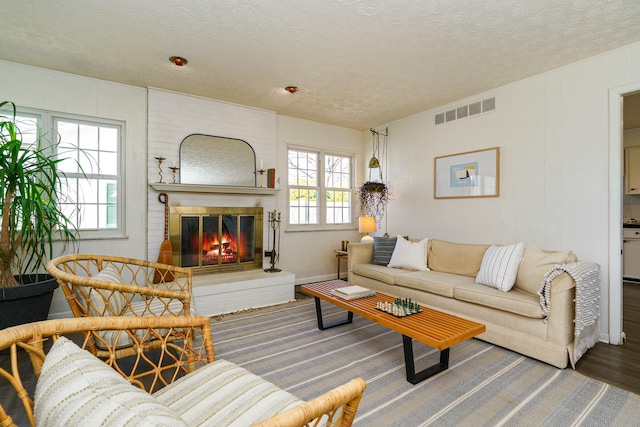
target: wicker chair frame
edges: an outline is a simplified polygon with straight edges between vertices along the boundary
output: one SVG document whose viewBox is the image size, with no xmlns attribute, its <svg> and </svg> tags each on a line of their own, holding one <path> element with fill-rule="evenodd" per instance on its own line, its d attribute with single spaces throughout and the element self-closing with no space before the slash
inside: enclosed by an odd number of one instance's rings
<svg viewBox="0 0 640 427">
<path fill-rule="evenodd" d="M 107 350 L 112 356 L 105 361 L 126 379 L 150 393 L 206 364 L 215 360 L 214 349 L 211 334 L 210 318 L 203 316 L 172 316 L 156 317 L 146 316 L 142 317 L 90 317 L 54 320 L 26 324 L 0 330 L 0 350 L 9 349 L 9 367 L 0 366 L 0 379 L 6 380 L 15 391 L 18 400 L 22 402 L 31 426 L 36 425 L 33 414 L 34 402 L 22 379 L 38 377 L 51 341 L 65 335 L 82 333 L 85 337 L 80 346 L 87 348 L 89 344 L 89 337 L 103 330 L 118 331 L 131 337 L 137 353 L 126 360 L 114 357 L 118 349 L 111 347 Z M 327 425 L 345 427 L 352 425 L 365 385 L 363 379 L 357 378 L 305 403 L 257 424 L 262 427 L 292 427 L 316 425 L 322 415 L 328 415 Z M 3 405 L 4 399 L 0 404 L 0 427 L 17 426 Z M 148 354 L 147 339 L 138 339 L 142 336 L 151 335 L 164 344 L 152 354 Z M 29 363 L 24 359 L 29 359 L 32 371 L 27 373 Z"/>
<path fill-rule="evenodd" d="M 75 317 L 150 316 L 154 317 L 169 316 L 188 316 L 193 314 L 192 309 L 192 269 L 179 267 L 142 260 L 113 256 L 89 254 L 76 254 L 64 256 L 52 260 L 46 264 L 47 272 L 56 278 Z M 125 283 L 121 283 L 94 279 L 96 275 L 104 270 L 108 266 L 113 266 Z M 114 357 L 95 343 L 91 335 L 87 350 L 100 357 Z M 132 347 L 124 347 L 115 352 L 115 357 L 124 357 L 133 355 L 136 350 Z M 162 343 L 152 341 L 147 345 L 156 347 Z"/>
</svg>

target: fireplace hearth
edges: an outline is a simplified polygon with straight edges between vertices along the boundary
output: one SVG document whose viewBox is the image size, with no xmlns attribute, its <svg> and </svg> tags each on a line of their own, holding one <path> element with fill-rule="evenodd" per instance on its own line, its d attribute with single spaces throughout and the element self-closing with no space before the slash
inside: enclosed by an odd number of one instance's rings
<svg viewBox="0 0 640 427">
<path fill-rule="evenodd" d="M 250 270 L 262 268 L 263 238 L 263 207 L 179 207 L 170 208 L 170 238 L 173 250 L 174 263 L 179 266 L 193 268 L 194 274 Z"/>
</svg>

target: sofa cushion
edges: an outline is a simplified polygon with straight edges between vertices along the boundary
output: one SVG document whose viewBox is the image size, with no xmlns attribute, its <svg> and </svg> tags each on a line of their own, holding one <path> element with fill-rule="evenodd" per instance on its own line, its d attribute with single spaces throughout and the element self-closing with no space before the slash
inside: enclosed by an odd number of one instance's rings
<svg viewBox="0 0 640 427">
<path fill-rule="evenodd" d="M 540 305 L 539 298 L 514 289 L 508 292 L 504 292 L 494 288 L 479 284 L 463 284 L 455 287 L 454 294 L 455 299 L 485 306 L 505 311 L 532 318 L 542 318 L 542 311 Z"/>
<path fill-rule="evenodd" d="M 513 287 L 515 283 L 519 265 L 524 253 L 524 243 L 520 242 L 512 245 L 500 246 L 492 246 L 485 251 L 480 269 L 476 278 L 476 282 L 485 285 L 507 292 Z"/>
<path fill-rule="evenodd" d="M 455 243 L 434 239 L 430 240 L 431 245 L 427 260 L 429 269 L 447 273 L 458 274 L 475 278 L 477 276 L 485 252 L 491 245 L 477 244 L 469 244 Z"/>
<path fill-rule="evenodd" d="M 352 268 L 353 275 L 354 274 L 372 279 L 391 285 L 395 284 L 395 276 L 400 274 L 409 272 L 411 270 L 397 269 L 391 268 L 384 266 L 369 264 L 355 264 Z"/>
<path fill-rule="evenodd" d="M 371 262 L 372 264 L 388 266 L 395 247 L 396 245 L 396 237 L 391 238 L 383 237 L 374 237 L 373 247 L 373 254 Z"/>
<path fill-rule="evenodd" d="M 191 426 L 249 426 L 303 403 L 293 395 L 280 389 L 271 383 L 230 362 L 223 360 L 216 360 L 154 393 L 154 397 L 174 410 Z"/>
<path fill-rule="evenodd" d="M 453 298 L 454 288 L 459 285 L 464 284 L 474 284 L 474 278 L 466 276 L 452 274 L 433 271 L 416 271 L 395 275 L 395 284 L 398 286 L 424 291 L 434 294 L 441 295 L 446 297 Z M 428 295 L 425 299 L 428 303 Z"/>
<path fill-rule="evenodd" d="M 401 236 L 398 236 L 394 250 L 388 265 L 389 267 L 423 271 L 428 270 L 427 265 L 427 243 L 428 239 L 426 238 L 418 242 L 411 242 Z"/>
<path fill-rule="evenodd" d="M 544 251 L 534 242 L 529 245 L 526 249 L 519 268 L 514 288 L 536 296 L 545 274 L 553 268 L 557 264 L 563 264 L 577 261 L 577 258 L 572 251 Z"/>
<path fill-rule="evenodd" d="M 78 426 L 82 425 L 145 426 L 188 426 L 185 422 L 174 410 L 170 409 L 143 390 L 132 385 L 113 369 L 65 337 L 60 337 L 52 347 L 45 360 L 37 383 L 34 397 L 35 403 L 34 412 L 37 426 Z"/>
</svg>

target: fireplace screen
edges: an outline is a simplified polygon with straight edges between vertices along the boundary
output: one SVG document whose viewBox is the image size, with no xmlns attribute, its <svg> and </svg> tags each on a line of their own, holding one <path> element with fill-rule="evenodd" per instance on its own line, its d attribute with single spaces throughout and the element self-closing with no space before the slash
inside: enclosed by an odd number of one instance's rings
<svg viewBox="0 0 640 427">
<path fill-rule="evenodd" d="M 172 207 L 171 212 L 171 239 L 174 252 L 174 260 L 178 265 L 208 271 L 244 270 L 254 268 L 262 268 L 262 208 L 202 208 Z"/>
</svg>

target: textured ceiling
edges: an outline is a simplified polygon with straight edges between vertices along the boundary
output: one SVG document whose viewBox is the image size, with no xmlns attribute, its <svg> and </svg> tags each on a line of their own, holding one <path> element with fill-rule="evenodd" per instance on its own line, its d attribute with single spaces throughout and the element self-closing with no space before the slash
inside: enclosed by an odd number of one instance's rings
<svg viewBox="0 0 640 427">
<path fill-rule="evenodd" d="M 0 59 L 144 87 L 151 86 L 262 108 L 288 115 L 358 129 L 365 129 L 565 65 L 640 40 L 640 0 L 627 0 L 217 0 L 0 0 Z M 172 54 L 187 57 L 189 65 L 178 69 L 167 60 Z M 287 84 L 300 87 L 295 95 L 282 90 Z"/>
</svg>

